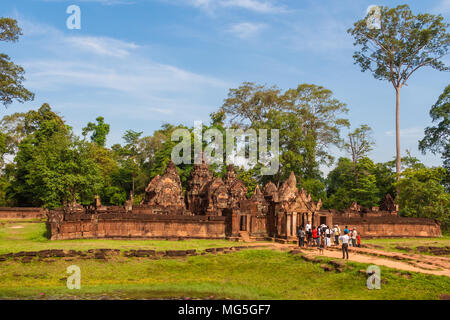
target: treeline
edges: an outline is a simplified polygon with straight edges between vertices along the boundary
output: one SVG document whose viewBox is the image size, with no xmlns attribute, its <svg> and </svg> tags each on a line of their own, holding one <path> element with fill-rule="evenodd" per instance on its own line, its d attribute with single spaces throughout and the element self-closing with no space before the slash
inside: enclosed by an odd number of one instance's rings
<svg viewBox="0 0 450 320">
<path fill-rule="evenodd" d="M 351 127 L 345 116 L 348 110 L 345 105 L 334 97 L 331 91 L 317 85 L 303 84 L 294 89 L 283 91 L 277 88 L 245 83 L 238 88 L 231 89 L 222 106 L 216 112 L 211 114 L 209 123 L 203 125 L 203 130 L 214 128 L 224 132 L 227 128 L 280 129 L 280 170 L 273 176 L 260 176 L 260 163 L 251 168 L 236 168 L 239 178 L 246 184 L 250 196 L 257 184 L 263 185 L 270 180 L 278 185 L 286 179 L 291 171 L 295 173 L 299 187 L 307 190 L 315 200 L 322 199 L 325 208 L 342 209 L 348 208 L 354 201 L 366 207 L 378 206 L 386 194 L 391 194 L 400 205 L 402 215 L 436 218 L 448 226 L 449 216 L 450 196 L 448 192 L 448 168 L 441 167 L 429 168 L 410 155 L 402 158 L 403 174 L 397 183 L 394 160 L 384 163 L 376 163 L 367 156 L 374 146 L 371 129 L 366 125 L 362 125 L 344 136 L 341 131 Z M 193 128 L 180 125 L 165 124 L 151 136 L 143 136 L 141 132 L 129 130 L 123 134 L 123 144 L 106 145 L 110 127 L 101 116 L 84 126 L 81 136 L 76 136 L 62 116 L 54 112 L 48 104 L 43 104 L 39 109 L 5 116 L 0 123 L 1 174 L 0 179 L 0 206 L 39 206 L 51 208 L 77 203 L 87 205 L 93 202 L 94 196 L 98 193 L 104 205 L 122 205 L 133 194 L 134 203 L 139 203 L 144 194 L 147 183 L 155 176 L 163 173 L 171 157 L 172 150 L 178 142 L 171 141 L 172 132 L 179 127 L 193 132 Z M 189 164 L 177 166 L 184 189 L 193 166 Z M 335 159 L 330 150 L 334 146 L 347 151 L 348 158 Z M 216 176 L 224 177 L 225 165 L 212 165 L 211 169 Z M 325 177 L 320 170 L 320 165 L 332 165 L 336 167 Z"/>
</svg>

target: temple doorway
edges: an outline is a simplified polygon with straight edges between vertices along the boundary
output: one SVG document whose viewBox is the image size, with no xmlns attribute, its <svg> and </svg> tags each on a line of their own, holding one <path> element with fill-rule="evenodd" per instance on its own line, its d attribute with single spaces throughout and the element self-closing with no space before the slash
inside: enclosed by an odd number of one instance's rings
<svg viewBox="0 0 450 320">
<path fill-rule="evenodd" d="M 320 225 L 324 225 L 325 224 L 326 226 L 326 217 L 325 216 L 321 216 L 320 219 Z"/>
<path fill-rule="evenodd" d="M 240 217 L 240 231 L 247 231 L 247 217 L 248 216 L 244 215 Z"/>
</svg>

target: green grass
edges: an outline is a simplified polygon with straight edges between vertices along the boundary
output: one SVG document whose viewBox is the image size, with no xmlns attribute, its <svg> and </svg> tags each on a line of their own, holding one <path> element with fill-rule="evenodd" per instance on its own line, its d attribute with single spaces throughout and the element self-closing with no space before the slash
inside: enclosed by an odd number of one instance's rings
<svg viewBox="0 0 450 320">
<path fill-rule="evenodd" d="M 415 253 L 420 254 L 425 254 L 429 255 L 429 253 L 425 253 L 416 251 L 417 246 L 422 246 L 443 247 L 450 246 L 450 235 L 446 235 L 439 238 L 400 238 L 372 239 L 368 239 L 363 242 L 367 244 L 372 244 L 382 246 L 384 250 L 399 252 L 406 252 L 406 250 L 402 250 L 396 249 L 396 246 L 407 247 L 411 248 Z"/>
<path fill-rule="evenodd" d="M 28 263 L 23 263 L 9 259 L 0 263 L 0 298 L 47 299 L 88 299 L 111 298 L 109 299 L 204 298 L 259 299 L 438 299 L 440 295 L 450 293 L 450 278 L 416 273 L 411 273 L 410 279 L 406 278 L 403 273 L 397 270 L 381 267 L 382 286 L 381 290 L 367 290 L 366 285 L 366 276 L 357 271 L 361 269 L 365 270 L 367 265 L 350 262 L 343 273 L 325 272 L 319 265 L 309 262 L 285 252 L 266 249 L 253 249 L 224 254 L 213 255 L 209 254 L 175 259 L 128 258 L 121 255 L 111 256 L 108 261 L 76 258 L 52 258 L 53 262 L 46 262 L 35 259 Z M 0 225 L 0 253 L 49 249 L 66 249 L 85 250 L 93 248 L 132 249 L 142 248 L 159 250 L 174 249 L 193 249 L 202 250 L 208 247 L 220 247 L 236 245 L 235 242 L 210 240 L 160 241 L 152 240 L 82 240 L 50 241 L 45 238 L 45 225 L 41 223 L 8 222 Z M 81 269 L 81 290 L 69 290 L 66 286 L 66 268 L 70 265 L 78 265 Z M 383 240 L 370 241 L 380 244 Z M 23 228 L 10 228 L 15 226 L 23 226 Z"/>
<path fill-rule="evenodd" d="M 358 263 L 347 263 L 352 268 L 340 273 L 323 271 L 318 264 L 304 261 L 297 256 L 284 252 L 263 249 L 261 250 L 247 250 L 228 254 L 195 256 L 182 259 L 165 259 L 127 258 L 117 255 L 107 262 L 95 260 L 80 260 L 66 261 L 58 259 L 51 263 L 35 261 L 25 264 L 11 260 L 1 262 L 0 275 L 0 298 L 39 298 L 42 292 L 45 298 L 70 298 L 74 296 L 81 298 L 98 298 L 105 294 L 108 298 L 178 298 L 182 297 L 205 298 L 212 296 L 216 298 L 251 299 L 438 299 L 440 295 L 450 292 L 450 278 L 413 273 L 409 279 L 404 278 L 399 271 L 381 267 L 382 286 L 380 290 L 367 290 L 366 285 L 366 276 L 357 271 L 368 267 Z M 81 290 L 70 290 L 66 288 L 66 268 L 73 263 L 81 268 Z"/>
<path fill-rule="evenodd" d="M 46 236 L 47 231 L 44 223 L 24 223 L 20 221 L 15 222 L 8 222 L 0 225 L 0 254 L 12 252 L 29 251 L 36 251 L 48 249 L 83 250 L 107 248 L 124 250 L 135 249 L 177 250 L 190 249 L 194 248 L 201 251 L 207 248 L 233 246 L 237 243 L 224 240 L 186 240 L 178 241 L 156 240 L 120 240 L 98 239 L 62 240 L 48 240 Z M 24 228 L 16 229 L 19 225 Z"/>
</svg>

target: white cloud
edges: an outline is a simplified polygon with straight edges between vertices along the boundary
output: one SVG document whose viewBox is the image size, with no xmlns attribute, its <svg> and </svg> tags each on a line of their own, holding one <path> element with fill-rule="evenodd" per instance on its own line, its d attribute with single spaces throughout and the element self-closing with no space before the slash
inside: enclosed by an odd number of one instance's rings
<svg viewBox="0 0 450 320">
<path fill-rule="evenodd" d="M 125 57 L 129 55 L 131 50 L 139 48 L 136 44 L 115 39 L 106 37 L 79 36 L 75 36 L 73 37 L 66 37 L 65 41 L 70 45 L 84 51 L 103 56 L 109 56 L 114 57 L 121 58 Z"/>
<path fill-rule="evenodd" d="M 286 8 L 280 6 L 274 5 L 274 1 L 270 2 L 269 1 L 253 0 L 221 0 L 220 5 L 224 7 L 237 7 L 257 12 L 264 13 L 279 13 L 286 12 Z"/>
<path fill-rule="evenodd" d="M 419 139 L 423 137 L 424 133 L 424 128 L 422 127 L 410 127 L 412 128 L 401 129 L 400 131 L 400 135 L 402 138 L 409 139 Z M 393 130 L 389 130 L 391 131 L 386 131 L 385 134 L 390 137 L 396 136 L 395 135 L 395 131 Z"/>
<path fill-rule="evenodd" d="M 78 0 L 78 2 L 90 2 L 99 3 L 105 5 L 127 5 L 134 4 L 137 2 L 134 0 Z M 42 0 L 45 2 L 75 2 L 72 0 Z"/>
<path fill-rule="evenodd" d="M 211 11 L 217 8 L 238 8 L 260 13 L 283 13 L 288 11 L 285 7 L 276 4 L 277 1 L 269 0 L 189 0 L 188 3 L 193 6 Z M 181 1 L 181 3 L 185 3 L 185 1 Z"/>
<path fill-rule="evenodd" d="M 238 23 L 231 26 L 228 30 L 228 32 L 232 33 L 236 36 L 242 39 L 247 39 L 254 36 L 260 32 L 260 31 L 266 27 L 266 25 L 265 24 L 261 24 L 246 22 L 241 22 L 243 23 Z"/>
<path fill-rule="evenodd" d="M 176 66 L 155 61 L 143 54 L 147 48 L 134 43 L 108 37 L 94 36 L 72 36 L 47 25 L 34 23 L 22 18 L 20 23 L 24 28 L 24 35 L 19 44 L 24 52 L 34 51 L 33 55 L 16 61 L 26 69 L 26 87 L 36 93 L 36 101 L 46 101 L 58 110 L 64 109 L 64 113 L 71 117 L 71 122 L 85 123 L 87 114 L 99 112 L 118 119 L 122 122 L 132 120 L 141 123 L 148 120 L 153 122 L 166 121 L 168 116 L 175 122 L 187 123 L 199 119 L 207 120 L 208 115 L 221 101 L 213 102 L 215 97 L 224 95 L 231 84 L 214 77 L 189 71 Z"/>
<path fill-rule="evenodd" d="M 129 55 L 134 50 L 140 47 L 134 43 L 108 37 L 90 36 L 67 36 L 61 31 L 48 25 L 32 22 L 21 17 L 19 18 L 20 25 L 23 30 L 24 35 L 27 39 L 44 38 L 43 40 L 49 43 L 49 48 L 60 48 L 69 46 L 71 50 L 80 51 L 100 56 L 106 56 L 119 58 L 123 58 Z"/>
</svg>

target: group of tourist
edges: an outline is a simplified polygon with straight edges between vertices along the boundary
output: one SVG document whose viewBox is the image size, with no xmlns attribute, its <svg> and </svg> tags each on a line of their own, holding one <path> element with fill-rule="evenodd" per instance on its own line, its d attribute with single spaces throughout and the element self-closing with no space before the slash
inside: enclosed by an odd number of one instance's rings
<svg viewBox="0 0 450 320">
<path fill-rule="evenodd" d="M 320 253 L 323 254 L 323 250 L 333 245 L 336 246 L 342 245 L 343 258 L 348 258 L 348 246 L 361 247 L 361 239 L 360 235 L 355 228 L 349 229 L 347 225 L 342 232 L 340 228 L 337 224 L 332 228 L 324 224 L 317 227 L 308 223 L 305 228 L 301 227 L 298 229 L 297 234 L 299 241 L 299 247 L 317 247 Z"/>
</svg>

